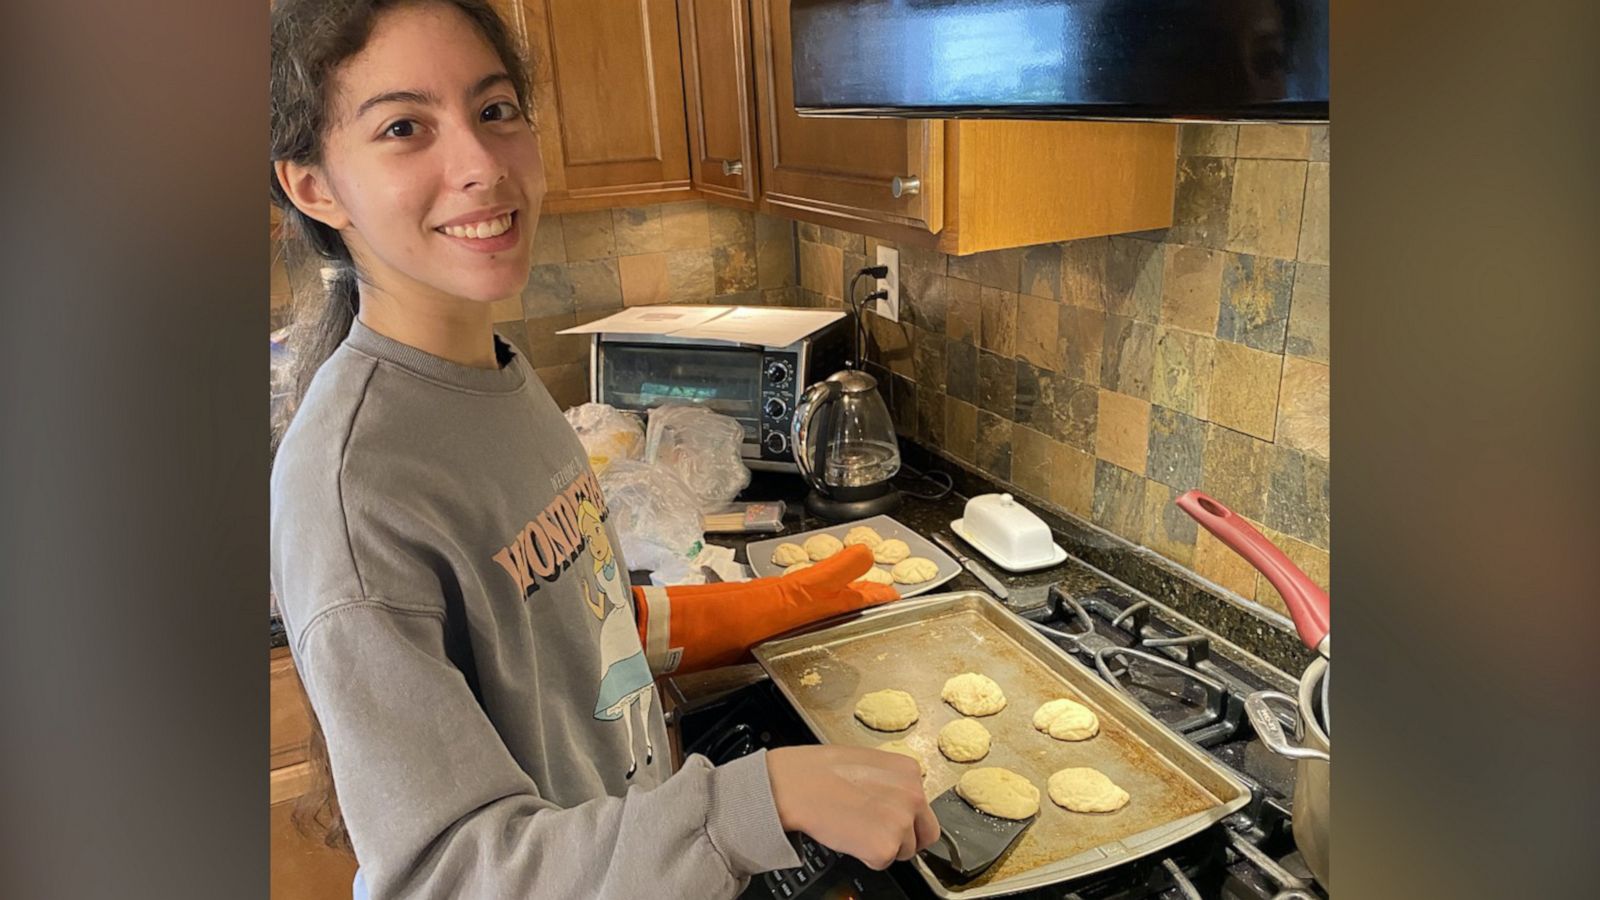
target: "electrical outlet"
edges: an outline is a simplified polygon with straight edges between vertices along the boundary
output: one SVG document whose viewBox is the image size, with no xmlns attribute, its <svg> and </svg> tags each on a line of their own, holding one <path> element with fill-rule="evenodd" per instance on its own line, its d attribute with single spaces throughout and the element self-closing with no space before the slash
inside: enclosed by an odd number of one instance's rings
<svg viewBox="0 0 1600 900">
<path fill-rule="evenodd" d="M 875 308 L 878 314 L 898 323 L 900 311 L 900 288 L 899 255 L 897 249 L 879 244 L 877 248 L 876 264 L 887 266 L 888 270 L 887 277 L 876 281 L 876 289 L 888 291 L 887 298 L 878 300 Z"/>
</svg>

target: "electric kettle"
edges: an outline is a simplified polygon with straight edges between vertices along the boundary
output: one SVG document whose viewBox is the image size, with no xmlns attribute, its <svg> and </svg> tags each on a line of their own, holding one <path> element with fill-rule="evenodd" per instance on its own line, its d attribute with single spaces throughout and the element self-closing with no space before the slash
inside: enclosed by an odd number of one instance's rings
<svg viewBox="0 0 1600 900">
<path fill-rule="evenodd" d="M 846 521 L 887 513 L 898 507 L 901 495 L 890 485 L 901 464 L 898 443 L 889 412 L 872 375 L 856 370 L 842 370 L 810 386 L 799 400 L 793 416 L 791 442 L 798 468 L 812 487 L 805 504 L 810 512 L 829 521 Z"/>
</svg>

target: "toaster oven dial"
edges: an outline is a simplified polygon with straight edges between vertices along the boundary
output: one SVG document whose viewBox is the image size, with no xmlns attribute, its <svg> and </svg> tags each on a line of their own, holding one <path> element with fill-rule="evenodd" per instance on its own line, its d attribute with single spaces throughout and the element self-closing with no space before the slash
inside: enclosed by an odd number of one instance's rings
<svg viewBox="0 0 1600 900">
<path fill-rule="evenodd" d="M 783 455 L 788 449 L 788 441 L 785 435 L 779 432 L 770 432 L 766 438 L 764 443 L 767 450 L 774 455 Z"/>
<path fill-rule="evenodd" d="M 781 398 L 773 397 L 766 400 L 764 406 L 764 412 L 768 419 L 775 420 L 781 420 L 787 412 L 787 406 Z"/>
<path fill-rule="evenodd" d="M 788 382 L 790 375 L 790 369 L 788 364 L 782 361 L 774 361 L 769 363 L 766 369 L 766 377 L 770 384 L 777 385 L 781 385 Z"/>
</svg>

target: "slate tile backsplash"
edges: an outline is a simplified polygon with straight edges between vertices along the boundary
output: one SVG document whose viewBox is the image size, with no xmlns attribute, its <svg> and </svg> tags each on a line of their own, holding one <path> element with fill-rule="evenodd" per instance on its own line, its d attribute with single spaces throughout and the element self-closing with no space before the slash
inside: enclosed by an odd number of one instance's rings
<svg viewBox="0 0 1600 900">
<path fill-rule="evenodd" d="M 792 221 L 695 201 L 541 217 L 536 233 L 533 267 L 523 294 L 495 305 L 496 329 L 522 349 L 563 409 L 587 400 L 587 339 L 556 336 L 555 331 L 600 318 L 628 306 L 663 304 L 794 305 L 797 291 L 795 226 Z M 827 246 L 832 252 L 832 276 L 837 279 L 843 267 L 838 248 Z"/>
<path fill-rule="evenodd" d="M 1276 592 L 1245 563 L 1171 504 L 1183 490 L 1204 488 L 1246 517 L 1325 587 L 1329 570 L 1329 148 L 1327 127 L 1272 125 L 1185 125 L 1181 130 L 1172 228 L 954 257 L 921 247 L 901 246 L 902 322 L 867 317 L 867 365 L 880 377 L 898 432 L 1007 484 L 1028 500 L 1087 519 L 1253 601 L 1282 611 Z M 531 277 L 522 296 L 496 304 L 497 328 L 525 352 L 563 407 L 586 398 L 587 341 L 553 333 L 628 306 L 664 303 L 767 304 L 842 308 L 849 280 L 886 242 L 851 232 L 697 202 L 545 216 L 538 226 Z"/>
<path fill-rule="evenodd" d="M 1173 560 L 1246 599 L 1283 611 L 1278 594 L 1245 563 L 1172 505 L 1182 491 L 1204 488 L 1251 521 L 1324 587 L 1329 573 L 1329 146 L 1326 126 L 1186 125 L 1181 130 L 1173 226 L 1165 230 L 957 256 L 901 246 L 902 322 L 868 316 L 868 366 L 882 378 L 901 433 L 1008 484 L 1031 501 L 1082 517 Z M 798 228 L 798 304 L 841 308 L 848 280 L 884 241 L 802 223 Z"/>
</svg>

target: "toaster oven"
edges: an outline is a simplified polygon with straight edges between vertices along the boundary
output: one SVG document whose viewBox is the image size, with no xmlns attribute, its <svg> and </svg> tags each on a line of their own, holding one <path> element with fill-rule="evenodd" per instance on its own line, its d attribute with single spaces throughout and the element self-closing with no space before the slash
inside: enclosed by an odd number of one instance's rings
<svg viewBox="0 0 1600 900">
<path fill-rule="evenodd" d="M 849 319 L 841 316 L 784 345 L 675 334 L 647 334 L 598 331 L 591 335 L 590 397 L 597 401 L 644 415 L 650 408 L 667 403 L 693 403 L 733 418 L 745 428 L 742 456 L 750 469 L 797 472 L 790 441 L 791 418 L 804 389 L 846 366 L 850 355 Z"/>
</svg>

